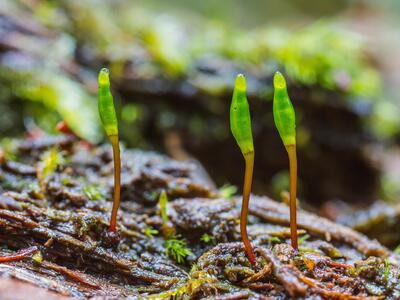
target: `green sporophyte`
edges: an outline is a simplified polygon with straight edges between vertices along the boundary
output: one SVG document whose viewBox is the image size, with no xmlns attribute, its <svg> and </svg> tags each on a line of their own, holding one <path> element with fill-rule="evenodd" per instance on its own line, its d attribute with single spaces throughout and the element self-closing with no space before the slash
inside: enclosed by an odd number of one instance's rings
<svg viewBox="0 0 400 300">
<path fill-rule="evenodd" d="M 242 240 L 249 260 L 254 268 L 256 264 L 256 260 L 252 246 L 248 238 L 247 229 L 247 219 L 249 202 L 253 175 L 254 157 L 254 149 L 249 106 L 246 94 L 246 80 L 244 75 L 238 74 L 236 78 L 234 88 L 230 110 L 230 123 L 231 131 L 245 159 L 245 169 L 242 204 L 240 222 L 240 228 Z"/>
<path fill-rule="evenodd" d="M 246 94 L 246 80 L 244 74 L 238 74 L 236 78 L 234 88 L 230 110 L 230 123 L 231 131 L 243 155 L 249 154 L 254 152 L 253 140 L 251 124 L 251 120 L 249 106 Z"/>
<path fill-rule="evenodd" d="M 120 179 L 121 167 L 120 154 L 118 130 L 118 123 L 115 110 L 113 97 L 110 90 L 110 86 L 109 73 L 108 69 L 104 68 L 99 72 L 98 81 L 98 108 L 101 121 L 103 126 L 112 146 L 113 151 L 114 169 L 114 191 L 113 204 L 109 227 L 109 231 L 116 232 L 117 215 L 120 201 Z"/>
<path fill-rule="evenodd" d="M 110 90 L 110 86 L 109 73 L 108 69 L 104 68 L 100 70 L 98 78 L 98 108 L 101 121 L 106 133 L 107 137 L 115 135 L 118 136 L 118 120 L 117 120 L 113 97 Z"/>
<path fill-rule="evenodd" d="M 280 72 L 276 72 L 274 76 L 274 88 L 273 111 L 274 121 L 277 129 L 283 142 L 284 146 L 292 145 L 296 145 L 296 127 L 295 112 L 287 91 L 286 80 Z"/>
<path fill-rule="evenodd" d="M 274 87 L 273 110 L 274 122 L 288 154 L 289 161 L 290 185 L 290 218 L 291 240 L 292 247 L 297 250 L 298 249 L 297 226 L 296 204 L 297 190 L 297 165 L 296 142 L 296 131 L 295 112 L 287 91 L 286 80 L 280 72 L 276 72 L 274 76 Z"/>
</svg>

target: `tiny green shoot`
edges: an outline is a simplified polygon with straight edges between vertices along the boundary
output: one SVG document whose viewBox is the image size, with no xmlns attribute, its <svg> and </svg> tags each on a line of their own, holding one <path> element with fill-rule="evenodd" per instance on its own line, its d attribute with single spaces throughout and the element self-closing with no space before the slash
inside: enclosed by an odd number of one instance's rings
<svg viewBox="0 0 400 300">
<path fill-rule="evenodd" d="M 40 173 L 43 178 L 45 178 L 51 174 L 56 170 L 57 166 L 62 164 L 63 162 L 63 158 L 59 151 L 55 148 L 51 148 L 51 149 L 45 152 L 41 157 L 39 169 L 40 169 Z"/>
<path fill-rule="evenodd" d="M 254 150 L 249 106 L 246 94 L 246 80 L 243 74 L 238 74 L 236 78 L 234 88 L 230 110 L 230 123 L 231 131 L 244 157 L 245 163 L 245 169 L 242 204 L 240 222 L 240 231 L 244 246 L 249 260 L 253 267 L 256 265 L 256 260 L 252 246 L 248 238 L 247 229 L 247 219 L 253 174 L 254 158 Z"/>
<path fill-rule="evenodd" d="M 101 194 L 100 192 L 95 186 L 91 185 L 85 185 L 82 190 L 86 196 L 87 196 L 89 200 L 94 201 L 100 200 L 102 195 Z"/>
<path fill-rule="evenodd" d="M 180 264 L 184 262 L 185 257 L 192 254 L 191 250 L 186 247 L 186 241 L 182 239 L 175 235 L 175 229 L 169 226 L 169 221 L 167 213 L 167 208 L 168 198 L 166 193 L 167 192 L 163 191 L 160 193 L 159 200 L 160 214 L 163 222 L 162 229 L 163 235 L 165 239 L 166 237 L 165 243 L 165 247 L 166 255 L 170 257 Z M 159 231 L 155 230 L 157 233 Z M 148 234 L 145 232 L 146 236 Z"/>
<path fill-rule="evenodd" d="M 41 252 L 39 251 L 37 251 L 32 257 L 32 259 L 35 263 L 40 264 L 43 262 L 43 257 Z"/>
<path fill-rule="evenodd" d="M 186 257 L 193 254 L 191 250 L 186 246 L 186 242 L 185 240 L 175 236 L 175 237 L 169 239 L 165 241 L 165 247 L 166 255 L 168 256 L 178 263 L 181 264 L 183 263 Z"/>
<path fill-rule="evenodd" d="M 103 126 L 112 146 L 114 162 L 114 194 L 112 211 L 110 220 L 109 231 L 116 232 L 117 216 L 120 200 L 120 178 L 121 168 L 120 153 L 119 142 L 118 123 L 115 110 L 113 97 L 110 90 L 110 86 L 109 73 L 108 69 L 104 68 L 99 72 L 98 81 L 98 108 L 101 121 Z"/>
<path fill-rule="evenodd" d="M 40 187 L 43 189 L 45 179 L 55 171 L 60 164 L 61 166 L 64 162 L 64 158 L 56 147 L 50 149 L 43 153 L 41 157 L 38 165 L 37 174 Z"/>
<path fill-rule="evenodd" d="M 145 235 L 149 238 L 152 238 L 153 236 L 158 234 L 159 233 L 158 230 L 157 230 L 150 226 L 146 226 L 145 230 L 144 231 Z"/>
<path fill-rule="evenodd" d="M 280 243 L 281 241 L 279 237 L 273 236 L 271 237 L 270 237 L 266 240 L 270 243 Z"/>
<path fill-rule="evenodd" d="M 389 261 L 386 259 L 385 258 L 384 262 L 383 277 L 385 282 L 388 283 L 389 279 L 390 271 L 391 269 Z"/>
<path fill-rule="evenodd" d="M 159 200 L 160 212 L 163 223 L 163 224 L 167 224 L 168 223 L 167 208 L 166 208 L 168 200 L 165 190 L 160 193 Z"/>
<path fill-rule="evenodd" d="M 206 233 L 205 233 L 201 236 L 200 240 L 205 243 L 209 243 L 213 241 L 214 241 L 214 237 L 213 236 Z"/>
<path fill-rule="evenodd" d="M 289 159 L 290 191 L 290 218 L 291 240 L 292 247 L 298 251 L 297 226 L 296 206 L 297 192 L 297 166 L 296 143 L 296 135 L 295 112 L 292 104 L 287 92 L 286 80 L 280 72 L 276 72 L 274 78 L 274 88 L 273 111 L 274 121 L 280 136 L 287 151 Z"/>
<path fill-rule="evenodd" d="M 306 234 L 298 238 L 298 244 L 300 245 L 304 244 L 304 242 L 308 240 L 310 237 L 310 235 L 308 234 Z"/>
<path fill-rule="evenodd" d="M 61 182 L 63 186 L 70 186 L 72 183 L 71 179 L 68 177 L 63 177 L 61 180 Z"/>
<path fill-rule="evenodd" d="M 228 184 L 225 184 L 221 187 L 220 187 L 218 191 L 220 196 L 225 199 L 230 199 L 234 196 L 238 189 L 236 186 Z"/>
<path fill-rule="evenodd" d="M 171 224 L 168 217 L 167 212 L 167 207 L 168 199 L 167 195 L 165 191 L 160 192 L 159 201 L 159 205 L 160 213 L 162 220 L 162 234 L 166 239 L 173 238 L 175 234 L 175 229 Z"/>
</svg>

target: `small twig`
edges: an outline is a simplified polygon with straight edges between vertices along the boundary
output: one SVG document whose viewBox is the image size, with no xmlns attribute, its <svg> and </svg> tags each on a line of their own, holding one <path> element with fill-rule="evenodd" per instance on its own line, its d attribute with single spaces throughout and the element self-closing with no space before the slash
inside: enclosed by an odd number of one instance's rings
<svg viewBox="0 0 400 300">
<path fill-rule="evenodd" d="M 54 263 L 48 262 L 42 262 L 42 265 L 67 276 L 74 280 L 91 287 L 93 288 L 97 288 L 100 286 L 91 278 L 89 278 L 89 276 L 78 271 L 74 271 L 67 268 L 63 266 L 58 265 Z"/>
<path fill-rule="evenodd" d="M 27 257 L 29 257 L 34 253 L 38 251 L 38 249 L 36 246 L 32 246 L 24 249 L 22 249 L 13 254 L 5 256 L 1 256 L 0 259 L 0 263 L 8 262 L 12 261 L 21 260 Z"/>
</svg>

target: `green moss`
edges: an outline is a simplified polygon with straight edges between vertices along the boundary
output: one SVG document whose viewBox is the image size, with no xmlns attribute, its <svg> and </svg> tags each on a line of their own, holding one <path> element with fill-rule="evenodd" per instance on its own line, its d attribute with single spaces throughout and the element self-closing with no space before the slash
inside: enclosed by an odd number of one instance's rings
<svg viewBox="0 0 400 300">
<path fill-rule="evenodd" d="M 310 253 L 321 254 L 321 252 L 317 250 L 310 248 L 305 247 L 301 247 L 300 249 L 299 247 L 299 252 L 302 253 Z"/>
<path fill-rule="evenodd" d="M 272 244 L 275 243 L 279 243 L 281 242 L 280 238 L 279 238 L 275 236 L 271 236 L 273 237 L 269 237 L 267 240 L 268 242 Z"/>
<path fill-rule="evenodd" d="M 343 256 L 343 255 L 340 251 L 340 250 L 336 248 L 332 248 L 332 249 L 327 250 L 329 251 L 324 251 L 328 256 L 335 259 L 340 258 L 344 257 Z"/>
<path fill-rule="evenodd" d="M 3 138 L 1 141 L 1 149 L 3 153 L 5 159 L 8 160 L 16 161 L 18 158 L 18 156 L 16 144 L 14 140 L 9 138 Z"/>
<path fill-rule="evenodd" d="M 98 219 L 93 216 L 85 215 L 84 216 L 80 216 L 77 218 L 77 222 L 79 227 L 79 236 L 82 237 L 88 234 L 90 231 L 99 232 L 101 231 L 100 225 L 101 225 Z"/>
<path fill-rule="evenodd" d="M 391 269 L 390 264 L 387 259 L 385 259 L 383 265 L 384 265 L 382 269 L 383 277 L 386 284 L 387 284 L 389 280 L 390 272 Z"/>
<path fill-rule="evenodd" d="M 44 180 L 56 170 L 58 166 L 63 164 L 64 163 L 64 159 L 62 155 L 58 149 L 56 148 L 51 148 L 51 149 L 43 153 L 43 154 L 40 159 L 38 171 L 38 176 L 40 181 Z"/>
<path fill-rule="evenodd" d="M 218 192 L 220 196 L 221 197 L 225 199 L 232 199 L 233 196 L 237 193 L 238 189 L 236 186 L 228 184 L 224 184 L 223 186 L 219 188 Z"/>
<path fill-rule="evenodd" d="M 374 97 L 379 94 L 381 87 L 380 79 L 378 74 L 375 70 L 368 66 L 367 58 L 363 55 L 363 43 L 358 35 L 356 35 L 326 22 L 319 22 L 296 32 L 274 31 L 267 32 L 264 41 L 270 43 L 269 50 L 270 54 L 285 68 L 285 72 L 293 79 L 307 85 L 313 85 L 318 84 L 329 89 L 338 89 L 347 92 L 351 95 L 370 97 Z"/>
<path fill-rule="evenodd" d="M 96 112 L 96 106 L 93 97 L 85 89 L 81 84 L 73 80 L 61 70 L 56 68 L 58 62 L 54 64 L 42 65 L 39 70 L 25 70 L 23 71 L 0 66 L 0 87 L 9 90 L 8 99 L 13 97 L 24 101 L 28 101 L 31 106 L 29 115 L 32 116 L 32 110 L 39 126 L 49 132 L 54 132 L 55 126 L 60 119 L 64 119 L 72 130 L 80 136 L 93 142 L 99 142 L 101 135 L 99 128 L 99 123 Z M 27 102 L 25 106 L 29 106 Z"/>
<path fill-rule="evenodd" d="M 36 252 L 32 257 L 32 259 L 35 263 L 40 264 L 43 262 L 43 257 L 40 251 Z"/>
<path fill-rule="evenodd" d="M 135 4 L 118 6 L 108 3 L 96 6 L 96 11 L 92 9 L 93 1 L 75 1 L 64 3 L 66 11 L 73 15 L 73 29 L 78 41 L 90 45 L 97 55 L 113 55 L 115 64 L 130 58 L 132 51 L 146 51 L 152 55 L 150 61 L 138 67 L 137 71 L 150 75 L 161 72 L 173 77 L 178 77 L 193 70 L 193 64 L 207 54 L 225 57 L 244 67 L 260 69 L 267 64 L 280 64 L 291 78 L 305 85 L 320 85 L 330 89 L 340 89 L 352 95 L 371 97 L 379 92 L 381 83 L 377 72 L 369 66 L 369 62 L 364 53 L 364 42 L 358 35 L 334 25 L 334 21 L 317 22 L 309 26 L 290 31 L 271 27 L 263 27 L 245 31 L 204 18 L 192 19 L 178 18 L 165 14 L 160 15 Z M 205 87 L 212 86 L 212 82 Z M 220 91 L 227 90 L 222 87 Z"/>
<path fill-rule="evenodd" d="M 94 201 L 100 200 L 102 197 L 102 195 L 98 189 L 93 185 L 85 185 L 82 190 L 86 196 L 87 196 L 89 200 Z"/>
<path fill-rule="evenodd" d="M 206 233 L 205 233 L 201 236 L 200 240 L 205 243 L 209 243 L 214 241 L 215 238 L 213 236 Z"/>
<path fill-rule="evenodd" d="M 193 254 L 191 250 L 186 246 L 186 241 L 183 239 L 178 238 L 180 237 L 175 236 L 165 241 L 165 251 L 167 256 L 168 256 L 179 264 L 182 264 L 185 260 L 186 257 Z"/>
<path fill-rule="evenodd" d="M 63 186 L 67 186 L 67 187 L 72 185 L 72 183 L 71 178 L 67 177 L 63 177 L 61 180 L 61 182 Z"/>
<path fill-rule="evenodd" d="M 132 58 L 132 53 L 139 53 L 141 63 L 135 66 L 135 74 L 142 78 L 167 77 L 180 80 L 184 74 L 190 83 L 211 95 L 220 95 L 230 90 L 229 81 L 195 72 L 199 62 L 208 56 L 231 60 L 233 65 L 265 75 L 278 65 L 294 83 L 310 86 L 318 85 L 324 88 L 344 92 L 348 101 L 374 99 L 373 117 L 370 124 L 381 134 L 389 136 L 399 132 L 398 107 L 395 102 L 386 101 L 381 97 L 382 85 L 379 74 L 372 66 L 365 54 L 365 43 L 359 36 L 336 25 L 334 20 L 316 23 L 297 30 L 263 27 L 246 31 L 208 19 L 196 18 L 177 18 L 164 12 L 151 11 L 136 3 L 126 3 L 119 5 L 112 2 L 106 2 L 69 0 L 58 4 L 56 9 L 42 5 L 38 7 L 37 18 L 48 26 L 60 29 L 59 19 L 68 24 L 53 42 L 52 54 L 32 68 L 0 68 L 0 98 L 9 99 L 16 98 L 43 105 L 38 123 L 50 130 L 60 118 L 65 119 L 74 131 L 86 139 L 97 142 L 101 138 L 94 98 L 85 86 L 71 77 L 60 63 L 73 60 L 77 45 L 81 45 L 97 58 L 105 58 L 108 62 L 116 80 L 120 80 L 125 66 Z M 122 121 L 131 122 L 137 119 L 138 113 L 132 105 L 123 115 Z M 260 96 L 270 99 L 270 90 L 256 91 Z M 85 83 L 90 83 L 90 78 L 84 78 Z M 29 39 L 27 46 L 34 43 Z"/>
<path fill-rule="evenodd" d="M 209 284 L 211 288 L 214 285 L 212 284 L 218 280 L 214 277 L 205 272 L 197 272 L 192 269 L 191 274 L 194 273 L 193 276 L 190 276 L 188 281 L 183 285 L 177 288 L 173 289 L 157 294 L 147 296 L 146 298 L 150 300 L 160 300 L 181 299 L 189 299 L 191 295 L 196 294 L 196 289 L 205 284 Z"/>
<path fill-rule="evenodd" d="M 71 212 L 67 211 L 57 210 L 48 208 L 45 212 L 44 214 L 53 221 L 58 222 L 68 222 L 71 220 L 72 214 Z"/>
<path fill-rule="evenodd" d="M 158 234 L 159 233 L 158 230 L 154 229 L 153 227 L 147 226 L 146 227 L 144 231 L 145 235 L 149 238 L 152 238 L 153 236 Z"/>
</svg>

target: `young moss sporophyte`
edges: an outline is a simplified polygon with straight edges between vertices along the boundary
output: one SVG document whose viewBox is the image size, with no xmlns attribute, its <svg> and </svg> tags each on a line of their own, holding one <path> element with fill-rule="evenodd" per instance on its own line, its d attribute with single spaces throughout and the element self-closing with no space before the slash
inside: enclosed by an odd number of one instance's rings
<svg viewBox="0 0 400 300">
<path fill-rule="evenodd" d="M 274 122 L 288 154 L 289 159 L 290 179 L 290 218 L 291 240 L 292 247 L 298 251 L 297 224 L 296 208 L 297 180 L 297 166 L 296 143 L 296 135 L 295 112 L 292 104 L 287 92 L 286 80 L 280 72 L 276 72 L 274 76 L 274 87 L 273 110 Z"/>
<path fill-rule="evenodd" d="M 167 213 L 167 209 L 168 197 L 165 191 L 161 191 L 159 198 L 159 201 L 160 215 L 162 219 L 162 233 L 165 239 L 168 239 L 174 236 L 175 236 L 175 229 L 172 225 L 172 224 L 169 220 Z"/>
<path fill-rule="evenodd" d="M 180 264 L 185 261 L 186 256 L 192 255 L 192 251 L 188 248 L 186 244 L 186 240 L 182 239 L 179 235 L 176 235 L 176 231 L 172 224 L 169 220 L 167 213 L 167 208 L 168 198 L 166 192 L 162 191 L 159 197 L 159 203 L 160 215 L 163 223 L 162 226 L 162 234 L 165 240 L 164 247 L 165 245 L 165 251 L 166 255 L 170 257 Z"/>
<path fill-rule="evenodd" d="M 104 68 L 100 71 L 98 78 L 98 108 L 101 121 L 103 126 L 112 146 L 114 162 L 114 194 L 112 211 L 110 220 L 109 231 L 112 232 L 116 232 L 117 214 L 120 201 L 120 176 L 121 170 L 120 153 L 119 142 L 118 123 L 115 110 L 113 97 L 110 90 L 110 86 L 109 73 L 108 69 Z"/>
<path fill-rule="evenodd" d="M 243 188 L 242 209 L 241 207 L 240 227 L 241 235 L 246 253 L 252 266 L 256 266 L 256 260 L 252 246 L 248 238 L 247 229 L 247 219 L 249 202 L 251 190 L 253 174 L 254 158 L 254 150 L 250 114 L 248 101 L 246 95 L 246 80 L 244 75 L 240 74 L 236 77 L 230 110 L 230 123 L 231 131 L 244 157 L 245 163 L 245 171 Z"/>
</svg>

